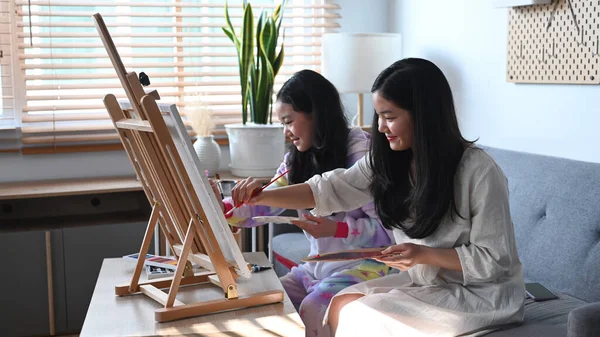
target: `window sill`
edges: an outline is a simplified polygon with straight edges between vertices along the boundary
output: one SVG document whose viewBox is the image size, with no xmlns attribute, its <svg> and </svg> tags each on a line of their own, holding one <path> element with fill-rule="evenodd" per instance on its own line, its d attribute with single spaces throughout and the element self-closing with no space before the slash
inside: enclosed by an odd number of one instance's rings
<svg viewBox="0 0 600 337">
<path fill-rule="evenodd" d="M 92 193 L 110 193 L 142 190 L 141 182 L 134 177 L 116 177 L 112 178 L 80 179 L 69 179 L 8 183 L 0 184 L 0 200 L 19 199 L 49 197 L 77 195 Z"/>
<path fill-rule="evenodd" d="M 69 196 L 77 195 L 139 191 L 143 189 L 141 182 L 133 176 L 127 176 L 125 177 L 87 178 L 71 179 L 48 180 L 34 181 L 29 181 L 5 183 L 0 183 L 0 200 L 22 199 Z M 246 178 L 244 177 L 233 176 L 230 171 L 218 171 L 223 180 L 236 180 Z M 259 181 L 266 183 L 270 181 L 270 178 L 259 178 Z"/>
<path fill-rule="evenodd" d="M 55 147 L 51 146 L 45 147 L 40 147 L 24 148 L 20 151 L 25 155 L 44 154 L 65 153 L 86 152 L 120 151 L 124 150 L 121 143 L 116 143 L 114 144 L 99 144 L 81 145 L 59 146 Z M 221 146 L 229 146 L 229 140 L 224 130 L 218 130 L 213 133 L 216 142 Z M 371 132 L 371 125 L 367 126 L 361 126 L 361 129 L 367 132 Z M 3 151 L 0 147 L 0 152 L 8 152 L 10 151 Z M 18 152 L 18 150 L 11 151 L 10 152 Z M 290 142 L 287 139 L 286 142 Z"/>
</svg>

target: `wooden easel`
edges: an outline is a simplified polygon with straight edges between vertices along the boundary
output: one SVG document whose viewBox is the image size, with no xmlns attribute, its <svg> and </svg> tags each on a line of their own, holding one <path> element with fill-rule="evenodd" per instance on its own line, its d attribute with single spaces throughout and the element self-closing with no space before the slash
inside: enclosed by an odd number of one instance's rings
<svg viewBox="0 0 600 337">
<path fill-rule="evenodd" d="M 216 237 L 223 238 L 222 232 L 213 232 L 218 219 L 226 223 L 222 213 L 215 214 L 215 209 L 210 207 L 211 198 L 215 198 L 210 190 L 210 196 L 205 190 L 198 192 L 198 178 L 185 169 L 189 161 L 177 148 L 178 143 L 165 120 L 182 122 L 174 105 L 170 111 L 161 111 L 155 100 L 159 95 L 155 92 L 145 93 L 135 72 L 127 73 L 101 15 L 96 13 L 93 17 L 101 38 L 129 100 L 130 107 L 123 108 L 112 93 L 105 96 L 104 103 L 118 132 L 121 141 L 152 206 L 152 210 L 135 269 L 130 284 L 115 287 L 115 293 L 119 296 L 142 293 L 165 306 L 155 311 L 155 319 L 161 322 L 224 311 L 275 303 L 283 301 L 283 291 L 270 291 L 238 296 L 236 280 L 239 276 L 250 276 L 247 264 L 226 259 L 223 249 L 229 242 L 220 242 Z M 177 268 L 173 277 L 144 282 L 138 282 L 157 223 L 165 235 L 167 243 L 178 258 Z M 176 298 L 180 286 L 210 282 L 223 290 L 224 299 L 188 304 L 181 303 Z M 203 267 L 209 272 L 191 273 L 189 260 Z M 238 247 L 225 247 L 242 256 Z M 170 288 L 167 294 L 160 288 Z"/>
</svg>

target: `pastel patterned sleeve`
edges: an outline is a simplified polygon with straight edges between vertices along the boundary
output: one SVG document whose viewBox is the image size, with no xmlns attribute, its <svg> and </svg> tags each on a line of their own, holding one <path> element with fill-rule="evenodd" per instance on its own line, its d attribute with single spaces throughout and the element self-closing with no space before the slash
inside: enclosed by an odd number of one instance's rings
<svg viewBox="0 0 600 337">
<path fill-rule="evenodd" d="M 233 226 L 247 228 L 263 225 L 265 224 L 251 219 L 256 216 L 275 216 L 281 214 L 285 209 L 259 205 L 252 206 L 248 205 L 243 205 L 233 211 L 231 215 L 227 217 L 228 223 Z M 281 187 L 289 185 L 288 184 L 287 174 L 280 178 L 274 183 L 267 187 L 267 189 Z M 223 200 L 225 208 L 225 213 L 226 213 L 233 208 L 232 198 L 228 197 Z M 284 172 L 287 168 L 284 161 L 280 166 L 274 178 Z"/>
<path fill-rule="evenodd" d="M 357 247 L 357 246 L 366 248 L 371 247 L 390 246 L 394 241 L 392 231 L 388 230 L 383 226 L 376 213 L 375 208 L 373 203 L 370 203 L 346 214 L 343 221 L 347 227 L 347 235 L 343 240 L 346 245 Z"/>
</svg>

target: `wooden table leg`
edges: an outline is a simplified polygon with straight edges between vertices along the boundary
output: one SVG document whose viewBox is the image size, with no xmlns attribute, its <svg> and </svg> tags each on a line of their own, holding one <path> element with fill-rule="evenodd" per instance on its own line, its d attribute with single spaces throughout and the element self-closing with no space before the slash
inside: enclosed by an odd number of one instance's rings
<svg viewBox="0 0 600 337">
<path fill-rule="evenodd" d="M 48 294 L 49 325 L 50 335 L 53 336 L 55 335 L 55 319 L 54 304 L 53 281 L 52 256 L 51 247 L 51 231 L 45 231 L 46 257 L 47 276 Z"/>
</svg>

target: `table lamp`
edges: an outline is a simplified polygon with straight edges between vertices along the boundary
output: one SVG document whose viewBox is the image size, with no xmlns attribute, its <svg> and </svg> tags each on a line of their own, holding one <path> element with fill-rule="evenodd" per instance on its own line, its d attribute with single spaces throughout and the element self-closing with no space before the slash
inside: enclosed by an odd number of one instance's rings
<svg viewBox="0 0 600 337">
<path fill-rule="evenodd" d="M 401 59 L 401 34 L 389 33 L 324 33 L 322 39 L 322 75 L 334 84 L 340 93 L 358 93 L 357 126 L 363 126 L 364 93 L 369 93 L 373 83 L 379 73 L 394 62 Z"/>
</svg>

